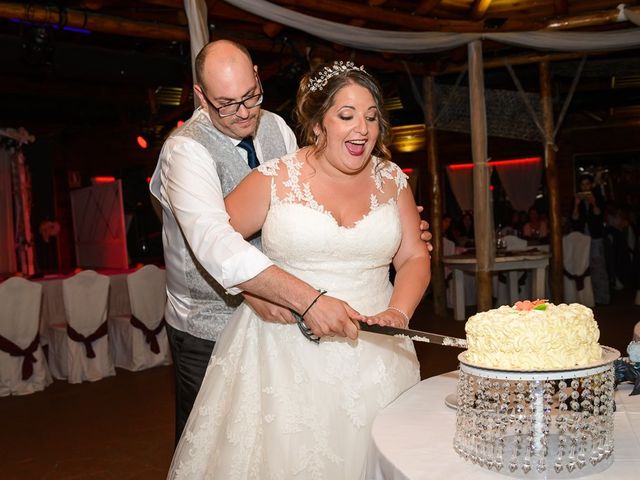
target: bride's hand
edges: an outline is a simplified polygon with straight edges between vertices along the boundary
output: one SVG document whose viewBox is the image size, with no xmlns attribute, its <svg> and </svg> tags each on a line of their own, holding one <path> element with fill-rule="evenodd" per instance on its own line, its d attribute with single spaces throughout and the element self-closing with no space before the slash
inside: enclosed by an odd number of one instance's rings
<svg viewBox="0 0 640 480">
<path fill-rule="evenodd" d="M 390 326 L 398 328 L 408 328 L 408 323 L 402 314 L 397 311 L 390 309 L 388 309 L 375 315 L 367 317 L 366 322 L 371 325 L 372 324 L 377 324 L 383 326 Z"/>
<path fill-rule="evenodd" d="M 243 293 L 246 302 L 255 312 L 263 320 L 274 323 L 287 324 L 295 323 L 295 319 L 291 313 L 287 308 L 278 305 L 267 301 L 259 297 L 257 297 L 246 292 Z"/>
<path fill-rule="evenodd" d="M 352 308 L 345 302 L 330 296 L 323 295 L 318 298 L 316 302 L 308 311 L 304 317 L 305 324 L 311 329 L 313 333 L 319 337 L 330 336 L 338 336 L 347 337 L 351 339 L 356 339 L 358 335 L 358 328 L 353 320 L 363 321 L 367 319 Z"/>
</svg>

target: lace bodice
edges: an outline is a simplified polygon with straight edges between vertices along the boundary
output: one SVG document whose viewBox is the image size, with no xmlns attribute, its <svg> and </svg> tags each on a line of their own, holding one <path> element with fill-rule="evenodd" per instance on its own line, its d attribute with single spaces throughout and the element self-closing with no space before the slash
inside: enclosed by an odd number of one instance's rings
<svg viewBox="0 0 640 480">
<path fill-rule="evenodd" d="M 309 182 L 300 183 L 303 164 L 294 154 L 268 162 L 259 167 L 260 172 L 271 177 L 271 206 L 262 230 L 263 251 L 281 267 L 318 288 L 325 289 L 332 295 L 350 302 L 356 308 L 371 304 L 369 298 L 389 291 L 388 267 L 400 244 L 401 228 L 397 208 L 397 199 L 401 190 L 407 187 L 407 177 L 398 166 L 390 162 L 382 163 L 376 159 L 372 162 L 369 211 L 352 226 L 341 226 L 327 209 L 315 199 Z"/>
</svg>

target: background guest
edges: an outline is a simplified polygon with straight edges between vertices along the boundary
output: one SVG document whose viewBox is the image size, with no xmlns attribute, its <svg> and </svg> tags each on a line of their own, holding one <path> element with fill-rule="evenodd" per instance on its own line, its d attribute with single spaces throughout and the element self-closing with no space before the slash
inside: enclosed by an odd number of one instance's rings
<svg viewBox="0 0 640 480">
<path fill-rule="evenodd" d="M 530 207 L 528 214 L 528 221 L 522 226 L 522 237 L 531 240 L 543 240 L 547 239 L 549 234 L 547 221 L 538 211 L 535 207 Z"/>
<path fill-rule="evenodd" d="M 604 199 L 598 190 L 594 187 L 593 176 L 589 174 L 582 174 L 578 180 L 578 191 L 575 196 L 572 218 L 574 229 L 591 236 L 590 268 L 595 300 L 596 304 L 608 304 L 610 300 L 610 293 L 606 262 L 603 236 L 604 232 Z"/>
</svg>

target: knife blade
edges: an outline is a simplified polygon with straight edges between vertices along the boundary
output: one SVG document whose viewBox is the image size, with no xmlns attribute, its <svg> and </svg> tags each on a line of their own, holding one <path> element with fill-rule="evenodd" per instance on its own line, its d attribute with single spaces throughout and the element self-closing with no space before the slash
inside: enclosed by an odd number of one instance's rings
<svg viewBox="0 0 640 480">
<path fill-rule="evenodd" d="M 404 336 L 410 338 L 411 340 L 453 347 L 465 349 L 467 348 L 467 343 L 466 339 L 453 337 L 417 330 L 400 328 L 375 324 L 370 325 L 365 322 L 360 322 L 360 328 L 362 331 L 391 336 Z"/>
<path fill-rule="evenodd" d="M 393 336 L 404 336 L 410 338 L 411 340 L 465 349 L 467 348 L 467 340 L 423 331 L 386 326 L 382 326 L 377 324 L 370 325 L 365 322 L 359 322 L 360 330 L 372 333 Z M 304 323 L 304 319 L 296 312 L 291 310 L 301 332 L 307 339 L 315 343 L 320 343 L 320 338 L 314 334 L 308 326 Z"/>
</svg>

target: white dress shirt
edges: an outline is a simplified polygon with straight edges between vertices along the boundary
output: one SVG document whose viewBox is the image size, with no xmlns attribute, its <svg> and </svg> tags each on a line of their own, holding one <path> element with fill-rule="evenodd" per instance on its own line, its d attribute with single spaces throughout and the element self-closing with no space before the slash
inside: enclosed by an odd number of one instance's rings
<svg viewBox="0 0 640 480">
<path fill-rule="evenodd" d="M 190 297 L 185 276 L 183 260 L 187 254 L 183 236 L 200 265 L 221 285 L 230 293 L 236 294 L 242 291 L 234 286 L 253 278 L 271 265 L 271 261 L 259 250 L 246 241 L 229 225 L 229 217 L 225 209 L 223 193 L 218 175 L 210 154 L 201 144 L 190 138 L 174 135 L 166 141 L 161 151 L 158 163 L 150 182 L 151 193 L 160 201 L 163 209 L 163 240 L 167 278 L 168 307 L 166 311 L 166 321 L 176 329 L 187 331 L 186 320 L 190 305 Z M 281 117 L 276 117 L 288 152 L 294 152 L 297 148 L 295 135 Z M 254 138 L 254 144 L 258 159 L 263 162 L 261 144 Z M 198 110 L 193 115 L 208 115 L 202 110 Z M 238 149 L 246 160 L 246 151 Z M 237 146 L 240 140 L 230 139 Z"/>
</svg>

